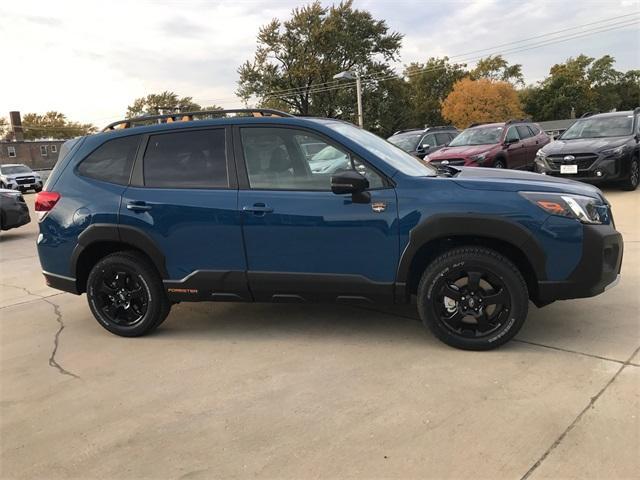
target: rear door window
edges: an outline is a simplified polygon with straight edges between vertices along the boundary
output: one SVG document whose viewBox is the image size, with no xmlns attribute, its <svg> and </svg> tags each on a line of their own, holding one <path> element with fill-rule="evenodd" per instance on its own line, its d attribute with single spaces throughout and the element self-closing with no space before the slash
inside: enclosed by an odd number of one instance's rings
<svg viewBox="0 0 640 480">
<path fill-rule="evenodd" d="M 80 163 L 77 170 L 80 175 L 91 178 L 107 182 L 123 185 L 127 185 L 129 181 L 131 170 L 140 139 L 140 135 L 135 135 L 111 140 L 104 143 Z"/>
<path fill-rule="evenodd" d="M 516 127 L 518 131 L 520 138 L 523 139 L 529 138 L 532 136 L 532 132 L 530 130 L 526 125 L 521 125 L 523 126 L 518 126 Z"/>
<path fill-rule="evenodd" d="M 438 146 L 442 146 L 449 143 L 450 142 L 450 138 L 449 134 L 443 133 L 439 133 L 435 135 L 436 137 L 436 141 Z"/>
<path fill-rule="evenodd" d="M 163 188 L 229 188 L 229 180 L 226 153 L 225 132 L 224 128 L 204 130 L 184 131 L 150 136 L 144 156 L 143 166 L 145 186 Z"/>
</svg>

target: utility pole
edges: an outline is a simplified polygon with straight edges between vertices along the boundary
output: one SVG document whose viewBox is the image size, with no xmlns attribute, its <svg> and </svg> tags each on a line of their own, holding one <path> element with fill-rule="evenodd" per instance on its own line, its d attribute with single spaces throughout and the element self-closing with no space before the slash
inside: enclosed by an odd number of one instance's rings
<svg viewBox="0 0 640 480">
<path fill-rule="evenodd" d="M 362 95 L 361 80 L 359 72 L 347 71 L 343 71 L 333 76 L 334 79 L 343 80 L 351 80 L 355 79 L 356 81 L 357 110 L 358 114 L 358 124 L 362 129 L 364 124 L 363 119 Z"/>
</svg>

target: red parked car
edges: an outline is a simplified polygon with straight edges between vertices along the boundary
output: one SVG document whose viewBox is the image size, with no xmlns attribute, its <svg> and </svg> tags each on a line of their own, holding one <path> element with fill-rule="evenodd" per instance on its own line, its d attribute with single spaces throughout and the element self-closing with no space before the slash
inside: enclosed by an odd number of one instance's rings
<svg viewBox="0 0 640 480">
<path fill-rule="evenodd" d="M 532 170 L 537 151 L 545 145 L 550 142 L 550 138 L 535 123 L 519 120 L 512 120 L 502 123 L 478 124 L 472 125 L 461 133 L 447 146 L 427 156 L 425 160 L 437 165 L 439 164 L 455 166 L 476 166 Z"/>
</svg>

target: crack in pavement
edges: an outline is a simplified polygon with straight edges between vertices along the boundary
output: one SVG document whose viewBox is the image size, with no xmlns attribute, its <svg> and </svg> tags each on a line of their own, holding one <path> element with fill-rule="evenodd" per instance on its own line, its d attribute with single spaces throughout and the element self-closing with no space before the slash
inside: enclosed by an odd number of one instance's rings
<svg viewBox="0 0 640 480">
<path fill-rule="evenodd" d="M 23 290 L 27 295 L 35 297 L 43 301 L 53 307 L 54 313 L 56 316 L 56 322 L 60 325 L 54 336 L 53 348 L 48 361 L 49 366 L 58 370 L 60 374 L 70 376 L 77 379 L 82 379 L 79 376 L 67 370 L 58 363 L 55 357 L 59 347 L 60 336 L 65 327 L 62 313 L 59 306 L 51 301 L 48 296 L 43 296 L 32 292 L 25 287 L 14 285 L 4 284 L 0 284 L 0 286 Z"/>
<path fill-rule="evenodd" d="M 624 369 L 627 366 L 632 365 L 631 361 L 638 352 L 640 352 L 640 347 L 638 347 L 620 367 L 612 377 L 596 395 L 592 397 L 586 406 L 552 444 L 521 478 L 521 480 L 525 480 L 531 476 L 534 472 L 546 459 L 561 443 L 569 433 L 580 421 L 587 411 L 593 407 L 596 402 L 616 379 Z"/>
</svg>

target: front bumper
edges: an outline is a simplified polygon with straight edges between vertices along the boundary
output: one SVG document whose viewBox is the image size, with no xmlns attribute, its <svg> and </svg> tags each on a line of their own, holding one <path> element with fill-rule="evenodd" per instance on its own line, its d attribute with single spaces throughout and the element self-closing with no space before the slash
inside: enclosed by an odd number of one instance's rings
<svg viewBox="0 0 640 480">
<path fill-rule="evenodd" d="M 544 281 L 538 282 L 538 294 L 537 303 L 543 305 L 550 303 L 556 300 L 591 297 L 597 295 L 614 286 L 619 279 L 623 254 L 623 242 L 622 235 L 611 225 L 583 225 L 583 249 L 580 261 L 576 269 L 572 273 L 567 280 L 559 281 Z"/>
<path fill-rule="evenodd" d="M 609 181 L 615 181 L 624 179 L 626 173 L 622 163 L 631 159 L 626 156 L 618 157 L 599 157 L 594 155 L 595 159 L 591 162 L 582 163 L 579 159 L 576 163 L 578 164 L 578 172 L 575 174 L 563 174 L 560 170 L 560 163 L 557 161 L 553 161 L 548 157 L 545 159 L 536 158 L 535 163 L 535 168 L 538 173 L 592 183 L 599 183 Z"/>
</svg>

